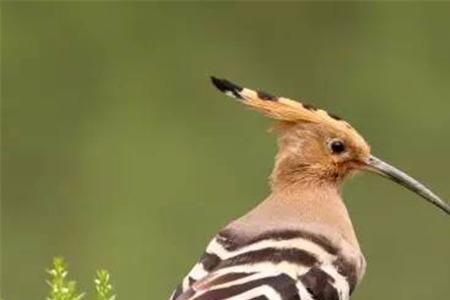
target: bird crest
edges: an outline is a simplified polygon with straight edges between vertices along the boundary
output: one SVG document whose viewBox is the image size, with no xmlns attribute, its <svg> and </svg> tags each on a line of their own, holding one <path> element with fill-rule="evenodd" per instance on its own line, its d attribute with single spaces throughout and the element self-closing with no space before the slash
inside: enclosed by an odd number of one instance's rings
<svg viewBox="0 0 450 300">
<path fill-rule="evenodd" d="M 297 101 L 284 97 L 276 96 L 266 92 L 258 90 L 254 90 L 240 86 L 228 80 L 211 77 L 212 83 L 221 91 L 227 95 L 236 99 L 240 102 L 248 106 L 254 110 L 258 111 L 271 118 L 280 121 L 284 124 L 311 123 L 325 126 L 339 132 L 350 140 L 362 146 L 369 147 L 364 139 L 348 122 L 336 115 L 309 104 Z"/>
</svg>

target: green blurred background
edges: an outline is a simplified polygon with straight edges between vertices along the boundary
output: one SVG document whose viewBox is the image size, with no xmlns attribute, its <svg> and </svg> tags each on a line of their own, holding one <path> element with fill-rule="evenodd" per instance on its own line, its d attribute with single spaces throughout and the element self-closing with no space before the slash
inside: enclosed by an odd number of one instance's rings
<svg viewBox="0 0 450 300">
<path fill-rule="evenodd" d="M 44 282 L 45 270 L 54 255 L 64 255 L 70 264 L 72 277 L 78 279 L 80 288 L 91 291 L 90 282 L 97 267 L 110 269 L 120 299 L 166 299 L 173 288 L 198 258 L 210 237 L 225 223 L 247 211 L 268 193 L 267 182 L 276 149 L 274 138 L 266 133 L 269 121 L 229 100 L 211 87 L 208 76 L 215 75 L 231 79 L 248 86 L 295 98 L 302 98 L 349 119 L 370 141 L 376 154 L 421 179 L 446 199 L 450 198 L 449 172 L 450 162 L 450 3 L 255 3 L 39 2 L 2 2 L 1 42 L 2 124 L 2 267 L 1 290 L 5 300 L 44 299 L 47 287 Z M 450 295 L 450 249 L 449 222 L 445 215 L 416 196 L 389 182 L 373 176 L 360 176 L 347 185 L 344 194 L 368 262 L 368 272 L 353 299 L 448 299 Z"/>
</svg>

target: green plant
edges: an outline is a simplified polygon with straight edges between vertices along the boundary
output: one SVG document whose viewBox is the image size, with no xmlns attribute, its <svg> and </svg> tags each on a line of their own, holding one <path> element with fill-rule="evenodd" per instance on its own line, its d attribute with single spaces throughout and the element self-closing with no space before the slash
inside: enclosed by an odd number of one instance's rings
<svg viewBox="0 0 450 300">
<path fill-rule="evenodd" d="M 53 258 L 53 265 L 47 272 L 51 277 L 46 281 L 50 288 L 49 295 L 47 296 L 47 300 L 81 300 L 86 294 L 77 292 L 76 281 L 68 279 L 68 268 L 66 263 L 62 257 Z M 110 282 L 110 274 L 105 270 L 98 270 L 94 281 L 96 293 L 96 300 L 115 300 L 114 288 Z"/>
<path fill-rule="evenodd" d="M 110 274 L 105 270 L 99 270 L 98 272 L 97 270 L 97 275 L 94 281 L 97 294 L 97 300 L 115 300 L 115 294 L 113 294 L 113 288 L 110 282 Z"/>
</svg>

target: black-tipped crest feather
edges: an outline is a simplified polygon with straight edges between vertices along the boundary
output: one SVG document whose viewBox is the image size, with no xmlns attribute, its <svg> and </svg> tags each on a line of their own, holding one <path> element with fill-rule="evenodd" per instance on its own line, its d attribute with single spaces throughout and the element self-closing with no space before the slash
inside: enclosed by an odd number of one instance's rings
<svg viewBox="0 0 450 300">
<path fill-rule="evenodd" d="M 243 88 L 225 79 L 220 79 L 213 76 L 211 76 L 211 80 L 214 86 L 222 92 L 230 96 L 240 99 L 242 99 L 242 97 L 240 94 Z"/>
</svg>

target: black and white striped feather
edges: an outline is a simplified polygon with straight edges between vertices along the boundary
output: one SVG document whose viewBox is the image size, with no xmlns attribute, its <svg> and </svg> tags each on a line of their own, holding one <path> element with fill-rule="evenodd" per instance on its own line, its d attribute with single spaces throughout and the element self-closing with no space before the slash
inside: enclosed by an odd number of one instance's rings
<svg viewBox="0 0 450 300">
<path fill-rule="evenodd" d="M 171 296 L 170 300 L 243 300 L 247 299 L 294 300 L 347 300 L 357 284 L 356 265 L 344 258 L 337 247 L 333 245 L 326 238 L 312 233 L 294 230 L 280 230 L 264 233 L 247 240 L 243 240 L 238 233 L 224 230 L 211 241 L 204 254 Z"/>
</svg>

